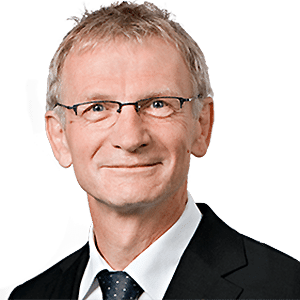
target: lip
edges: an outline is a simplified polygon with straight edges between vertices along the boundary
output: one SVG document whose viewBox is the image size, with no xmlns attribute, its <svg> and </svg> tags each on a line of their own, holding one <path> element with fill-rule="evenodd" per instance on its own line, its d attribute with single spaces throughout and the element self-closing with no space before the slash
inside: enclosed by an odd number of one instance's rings
<svg viewBox="0 0 300 300">
<path fill-rule="evenodd" d="M 140 164 L 124 165 L 125 164 L 117 165 L 105 165 L 101 166 L 101 168 L 118 169 L 132 169 L 147 168 L 152 167 L 163 163 L 159 162 L 156 162 L 154 163 Z"/>
</svg>

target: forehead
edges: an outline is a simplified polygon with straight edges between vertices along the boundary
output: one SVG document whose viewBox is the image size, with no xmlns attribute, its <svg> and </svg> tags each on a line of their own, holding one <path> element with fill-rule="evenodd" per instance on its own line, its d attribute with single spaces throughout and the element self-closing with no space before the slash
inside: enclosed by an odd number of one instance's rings
<svg viewBox="0 0 300 300">
<path fill-rule="evenodd" d="M 145 97 L 152 93 L 158 93 L 166 91 L 183 96 L 191 96 L 192 85 L 191 76 L 187 66 L 179 51 L 174 45 L 163 40 L 157 37 L 150 37 L 142 40 L 142 41 L 118 39 L 108 42 L 99 43 L 95 48 L 84 52 L 74 51 L 67 56 L 62 73 L 62 95 L 63 99 L 69 102 L 71 97 L 74 102 L 84 101 L 91 94 L 95 93 L 102 94 L 111 98 L 138 98 Z"/>
</svg>

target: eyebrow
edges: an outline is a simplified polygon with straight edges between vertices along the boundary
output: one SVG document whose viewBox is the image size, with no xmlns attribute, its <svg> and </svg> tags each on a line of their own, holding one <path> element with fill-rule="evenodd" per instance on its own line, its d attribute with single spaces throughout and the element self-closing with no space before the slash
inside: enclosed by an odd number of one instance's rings
<svg viewBox="0 0 300 300">
<path fill-rule="evenodd" d="M 141 95 L 137 100 L 152 98 L 164 96 L 180 96 L 178 92 L 172 91 L 172 90 L 168 88 L 160 91 L 157 91 L 149 92 L 141 94 Z M 85 102 L 89 101 L 100 100 L 98 101 L 105 100 L 122 100 L 115 96 L 98 93 L 92 93 L 92 94 L 85 96 L 84 99 Z"/>
<path fill-rule="evenodd" d="M 141 99 L 151 98 L 165 96 L 179 96 L 179 93 L 177 92 L 172 91 L 169 89 L 166 90 L 158 92 L 153 92 L 144 94 L 144 95 Z"/>
<path fill-rule="evenodd" d="M 99 93 L 92 93 L 94 94 L 90 94 L 84 97 L 84 101 L 102 100 L 113 100 L 114 98 L 115 97 L 111 97 L 111 96 Z"/>
<path fill-rule="evenodd" d="M 173 96 L 175 97 L 184 96 L 180 93 L 179 93 L 178 89 L 172 89 L 168 87 L 160 90 L 158 90 L 150 91 L 141 95 L 142 97 L 141 99 L 151 98 L 155 97 L 168 96 Z"/>
</svg>

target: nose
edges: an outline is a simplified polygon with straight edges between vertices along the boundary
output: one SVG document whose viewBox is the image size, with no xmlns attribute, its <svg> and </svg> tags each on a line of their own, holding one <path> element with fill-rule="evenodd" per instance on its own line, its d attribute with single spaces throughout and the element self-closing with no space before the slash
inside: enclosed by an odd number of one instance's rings
<svg viewBox="0 0 300 300">
<path fill-rule="evenodd" d="M 141 118 L 136 111 L 134 106 L 128 105 L 130 106 L 123 106 L 120 114 L 119 114 L 117 122 L 114 125 L 110 136 L 113 147 L 127 151 L 127 152 L 136 153 L 144 147 L 148 146 L 151 140 L 149 133 L 145 127 L 145 125 Z"/>
</svg>

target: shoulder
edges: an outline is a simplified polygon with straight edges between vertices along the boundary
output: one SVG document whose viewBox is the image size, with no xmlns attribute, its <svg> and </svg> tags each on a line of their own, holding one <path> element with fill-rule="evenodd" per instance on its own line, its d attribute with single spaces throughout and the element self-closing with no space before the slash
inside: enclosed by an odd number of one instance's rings
<svg viewBox="0 0 300 300">
<path fill-rule="evenodd" d="M 246 236 L 241 235 L 243 238 L 248 259 L 250 260 L 255 257 L 258 259 L 267 263 L 270 261 L 276 261 L 276 265 L 277 264 L 281 266 L 285 264 L 289 266 L 295 265 L 294 266 L 299 268 L 300 267 L 300 263 L 299 261 L 284 253 L 272 247 L 260 242 Z"/>
<path fill-rule="evenodd" d="M 206 205 L 200 203 L 199 207 L 203 215 L 199 228 L 197 247 L 200 256 L 212 266 L 215 272 L 219 272 L 223 278 L 243 289 L 242 298 L 283 298 L 300 299 L 300 263 L 295 259 L 267 245 L 239 233 L 230 227 L 215 215 L 213 211 Z M 201 248 L 205 244 L 205 249 Z"/>
<path fill-rule="evenodd" d="M 83 270 L 79 270 L 83 272 L 89 257 L 88 244 L 85 244 L 83 247 L 68 256 L 51 267 L 47 270 L 35 277 L 15 288 L 8 299 L 49 299 L 59 281 L 64 277 L 64 273 L 70 275 L 74 277 L 81 265 Z"/>
<path fill-rule="evenodd" d="M 290 267 L 298 271 L 300 267 L 300 262 L 286 254 L 272 247 L 241 234 L 229 226 L 223 221 L 205 204 L 197 204 L 203 214 L 203 228 L 208 237 L 204 236 L 202 240 L 209 239 L 209 240 L 216 239 L 216 243 L 224 249 L 229 249 L 232 251 L 239 247 L 243 250 L 245 256 L 248 264 L 269 266 L 269 267 L 273 266 L 274 268 L 279 267 L 284 270 Z"/>
<path fill-rule="evenodd" d="M 238 285 L 243 286 L 244 290 L 243 296 L 249 298 L 261 297 L 261 295 L 271 296 L 275 298 L 281 295 L 283 295 L 292 299 L 297 295 L 296 299 L 300 297 L 300 262 L 284 253 L 265 244 L 261 243 L 246 236 L 239 234 L 243 241 L 246 260 L 246 265 L 240 269 L 227 276 L 226 279 L 232 281 Z"/>
<path fill-rule="evenodd" d="M 295 275 L 298 280 L 300 285 L 300 262 L 286 254 L 276 249 L 245 236 L 243 236 L 246 254 L 249 266 L 252 266 L 253 270 L 261 269 L 260 274 L 261 275 L 273 277 L 275 271 L 280 272 L 281 276 L 286 278 L 291 277 Z M 265 274 L 261 271 L 268 270 L 269 274 Z"/>
</svg>

